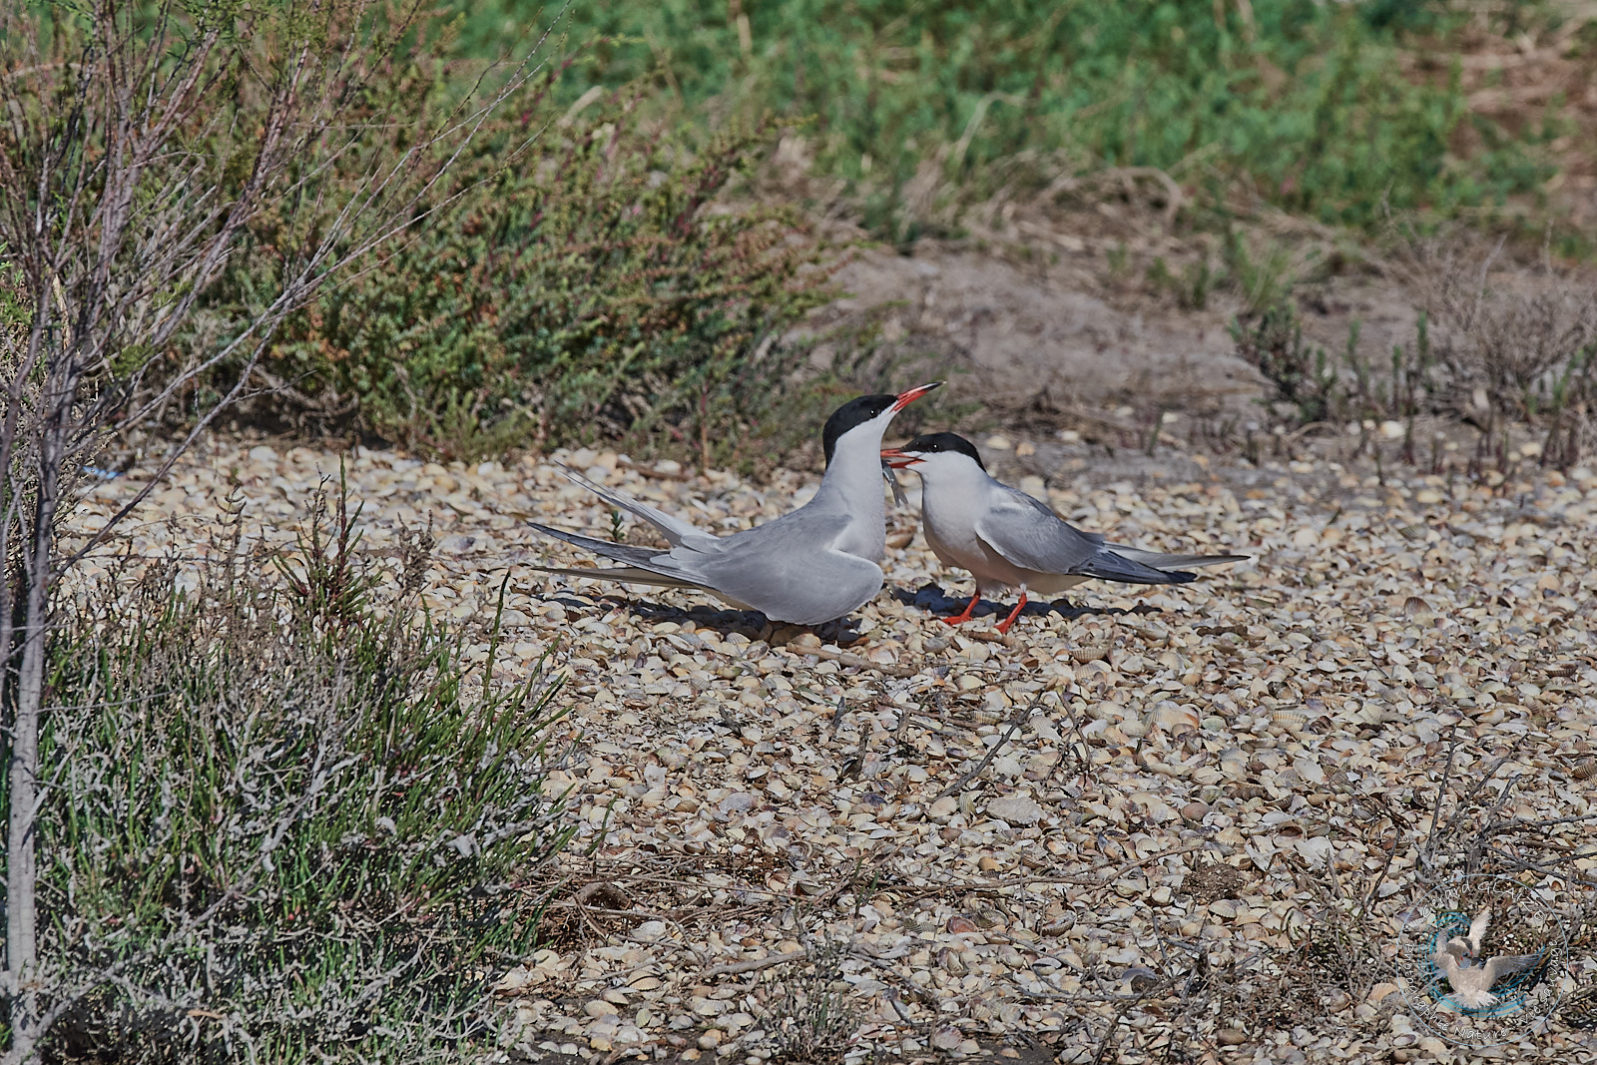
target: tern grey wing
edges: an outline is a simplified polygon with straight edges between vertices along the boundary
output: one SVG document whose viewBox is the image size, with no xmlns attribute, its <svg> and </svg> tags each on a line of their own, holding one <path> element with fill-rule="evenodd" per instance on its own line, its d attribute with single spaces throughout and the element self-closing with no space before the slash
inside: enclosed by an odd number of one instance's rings
<svg viewBox="0 0 1597 1065">
<path fill-rule="evenodd" d="M 1545 956 L 1539 952 L 1534 954 L 1513 956 L 1507 955 L 1493 956 L 1483 965 L 1485 985 L 1489 988 L 1499 980 L 1514 973 L 1536 968 Z"/>
<path fill-rule="evenodd" d="M 1489 926 L 1490 916 L 1490 907 L 1483 907 L 1472 920 L 1467 937 L 1467 945 L 1470 954 L 1475 955 L 1481 952 L 1485 936 Z"/>
<path fill-rule="evenodd" d="M 1181 583 L 1195 579 L 1194 574 L 1162 571 L 1116 554 L 1106 546 L 1101 536 L 1076 529 L 1053 513 L 1044 503 L 1024 493 L 1011 489 L 995 494 L 989 506 L 975 524 L 976 535 L 1014 566 L 1042 573 L 1073 574 L 1122 582 L 1152 584 Z"/>
<path fill-rule="evenodd" d="M 686 542 L 692 542 L 702 539 L 715 540 L 714 535 L 697 528 L 684 520 L 673 517 L 626 493 L 597 484 L 564 464 L 556 463 L 564 475 L 573 482 L 599 496 L 611 505 L 641 518 L 656 528 L 673 547 Z"/>
<path fill-rule="evenodd" d="M 877 595 L 883 583 L 883 571 L 873 561 L 835 549 L 834 544 L 850 528 L 847 514 L 826 514 L 803 508 L 772 522 L 719 539 L 709 552 L 691 552 L 686 546 L 671 553 L 679 574 L 698 574 L 704 583 L 723 595 L 758 610 L 773 620 L 812 625 L 841 618 Z"/>
<path fill-rule="evenodd" d="M 1209 566 L 1249 560 L 1250 556 L 1235 554 L 1216 554 L 1212 555 L 1190 554 L 1167 554 L 1119 544 L 1105 544 L 1107 548 L 1117 555 L 1149 567 L 1163 571 Z"/>
<path fill-rule="evenodd" d="M 530 522 L 531 527 L 544 534 L 627 565 L 616 569 L 587 569 L 539 566 L 534 568 L 547 572 L 588 579 L 613 580 L 617 582 L 675 588 L 692 588 L 717 592 L 740 607 L 751 606 L 734 596 L 720 591 L 713 577 L 707 576 L 693 563 L 704 556 L 685 545 L 666 551 L 618 544 Z M 710 536 L 711 543 L 720 541 Z"/>
</svg>

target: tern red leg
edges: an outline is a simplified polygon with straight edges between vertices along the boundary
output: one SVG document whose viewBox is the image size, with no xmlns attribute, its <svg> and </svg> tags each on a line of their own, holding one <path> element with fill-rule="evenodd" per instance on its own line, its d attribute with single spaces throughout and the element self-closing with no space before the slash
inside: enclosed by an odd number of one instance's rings
<svg viewBox="0 0 1597 1065">
<path fill-rule="evenodd" d="M 1022 588 L 1019 601 L 1007 618 L 997 626 L 997 630 L 1005 635 L 1021 613 L 1028 601 L 1026 590 Z"/>
<path fill-rule="evenodd" d="M 947 617 L 941 619 L 945 624 L 956 625 L 972 620 L 972 613 L 980 598 L 979 589 L 972 597 L 963 611 L 958 615 Z"/>
</svg>

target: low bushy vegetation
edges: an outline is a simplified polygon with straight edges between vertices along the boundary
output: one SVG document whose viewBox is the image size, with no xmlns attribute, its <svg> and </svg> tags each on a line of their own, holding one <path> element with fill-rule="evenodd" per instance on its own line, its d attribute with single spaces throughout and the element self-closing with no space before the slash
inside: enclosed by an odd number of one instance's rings
<svg viewBox="0 0 1597 1065">
<path fill-rule="evenodd" d="M 1450 52 L 1472 10 L 1443 2 L 1270 0 L 1212 5 L 1149 0 L 1107 4 L 978 1 L 955 4 L 816 0 L 770 5 L 677 0 L 613 3 L 579 0 L 569 9 L 573 36 L 603 35 L 590 60 L 573 70 L 565 92 L 643 81 L 685 121 L 755 110 L 803 122 L 819 168 L 848 182 L 873 230 L 896 240 L 910 240 L 941 217 L 921 187 L 929 180 L 956 201 L 1101 168 L 1158 168 L 1212 202 L 1227 202 L 1239 180 L 1269 203 L 1328 222 L 1368 227 L 1391 211 L 1453 216 L 1532 191 L 1551 174 L 1541 146 L 1558 133 L 1551 113 L 1509 129 L 1472 111 L 1456 68 L 1433 57 Z M 506 28 L 526 23 L 540 7 L 531 0 L 490 0 L 464 8 L 464 45 L 487 51 Z"/>
<path fill-rule="evenodd" d="M 89 583 L 63 604 L 52 642 L 45 752 L 58 771 L 39 821 L 42 980 L 48 1007 L 61 1012 L 42 1045 L 46 1059 L 168 1062 L 437 1061 L 492 1038 L 487 992 L 495 977 L 526 953 L 537 931 L 539 899 L 517 888 L 568 840 L 559 797 L 543 790 L 558 688 L 536 671 L 514 685 L 489 683 L 493 658 L 471 664 L 466 643 L 429 618 L 416 601 L 431 541 L 418 533 L 383 584 L 360 552 L 354 512 L 337 499 L 319 507 L 298 547 L 264 568 L 224 533 L 210 565 L 130 567 Z"/>
<path fill-rule="evenodd" d="M 518 447 L 617 441 L 640 453 L 661 445 L 714 462 L 730 458 L 724 442 L 776 430 L 783 382 L 799 353 L 777 343 L 823 293 L 826 274 L 815 267 L 818 248 L 794 213 L 778 208 L 724 209 L 723 193 L 757 161 L 769 137 L 760 125 L 731 127 L 687 152 L 669 133 L 647 125 L 624 96 L 607 96 L 578 115 L 562 119 L 562 106 L 546 93 L 529 112 L 511 116 L 433 195 L 432 214 L 378 266 L 324 291 L 312 305 L 286 322 L 261 373 L 276 389 L 268 401 L 276 415 L 354 426 L 410 448 L 468 460 Z M 210 329 L 247 309 L 251 291 L 270 288 L 278 233 L 260 228 L 211 301 Z M 380 109 L 405 107 L 408 82 L 401 80 Z M 507 151 L 529 128 L 543 131 L 520 151 Z"/>
<path fill-rule="evenodd" d="M 1223 255 L 1175 270 L 1156 259 L 1146 280 L 1196 310 L 1217 290 L 1240 292 L 1255 317 L 1281 302 L 1278 263 L 1249 260 L 1232 224 L 1239 202 L 1262 203 L 1330 224 L 1366 228 L 1391 218 L 1484 217 L 1510 197 L 1533 197 L 1552 172 L 1546 146 L 1560 133 L 1553 108 L 1506 128 L 1474 111 L 1458 67 L 1438 60 L 1482 17 L 1455 5 L 1256 0 L 1250 4 L 1054 4 L 869 5 L 823 0 L 761 7 L 680 1 L 608 4 L 579 0 L 557 11 L 522 0 L 443 6 L 443 17 L 365 70 L 348 129 L 363 129 L 322 173 L 332 176 L 316 199 L 258 219 L 167 361 L 178 367 L 236 335 L 298 267 L 295 249 L 373 188 L 370 159 L 452 112 L 468 88 L 496 75 L 486 59 L 526 45 L 558 13 L 557 49 L 538 92 L 483 120 L 468 150 L 428 191 L 404 237 L 288 318 L 249 376 L 261 391 L 245 412 L 275 425 L 352 431 L 446 458 L 477 459 L 517 448 L 601 442 L 724 465 L 790 446 L 793 426 L 823 413 L 791 328 L 827 295 L 826 249 L 798 212 L 743 193 L 782 134 L 803 145 L 790 155 L 843 190 L 835 206 L 875 234 L 905 243 L 931 228 L 957 226 L 961 206 L 982 199 L 1094 199 L 1120 179 L 1145 183 L 1168 217 L 1224 232 Z M 182 420 L 223 394 L 233 365 L 225 361 L 171 413 Z M 252 122 L 248 87 L 230 87 L 240 129 Z"/>
<path fill-rule="evenodd" d="M 1589 275 L 1541 264 L 1527 267 L 1503 256 L 1501 246 L 1489 253 L 1451 241 L 1412 247 L 1413 283 L 1421 309 L 1412 341 L 1392 346 L 1389 359 L 1371 357 L 1361 344 L 1359 322 L 1351 322 L 1344 346 L 1332 351 L 1305 339 L 1296 300 L 1289 295 L 1240 317 L 1231 328 L 1238 356 L 1258 369 L 1274 390 L 1273 405 L 1295 427 L 1396 421 L 1403 425 L 1403 457 L 1411 462 L 1427 460 L 1414 440 L 1416 420 L 1432 416 L 1475 427 L 1479 441 L 1472 464 L 1478 468 L 1504 465 L 1507 459 L 1503 430 L 1511 425 L 1542 437 L 1536 455 L 1542 464 L 1568 469 L 1594 451 L 1593 414 L 1597 408 L 1597 282 Z"/>
</svg>

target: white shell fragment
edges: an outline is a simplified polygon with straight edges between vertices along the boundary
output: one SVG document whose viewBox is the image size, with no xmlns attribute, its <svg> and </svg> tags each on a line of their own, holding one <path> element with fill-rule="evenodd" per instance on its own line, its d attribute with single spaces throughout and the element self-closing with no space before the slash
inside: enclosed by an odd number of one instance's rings
<svg viewBox="0 0 1597 1065">
<path fill-rule="evenodd" d="M 526 529 L 528 518 L 610 538 L 611 513 L 537 457 L 462 465 L 358 447 L 346 457 L 347 481 L 383 604 L 400 593 L 403 532 L 431 527 L 439 545 L 421 575 L 420 600 L 486 665 L 500 587 L 508 574 L 491 682 L 509 688 L 542 667 L 562 679 L 546 793 L 566 796 L 573 843 L 551 867 L 527 871 L 527 914 L 559 882 L 540 951 L 485 977 L 517 1024 L 526 1059 L 765 1061 L 777 1052 L 788 992 L 848 1007 L 836 1059 L 955 1060 L 1035 1041 L 1036 1060 L 1093 1061 L 1105 1031 L 1125 1061 L 1180 1054 L 1230 1062 L 1444 1060 L 1419 1031 L 1395 1029 L 1391 989 L 1278 1000 L 1275 1014 L 1249 1014 L 1213 992 L 1216 973 L 1267 986 L 1255 967 L 1315 935 L 1325 898 L 1371 909 L 1371 924 L 1337 942 L 1388 943 L 1380 924 L 1411 898 L 1451 749 L 1453 793 L 1502 758 L 1499 819 L 1570 818 L 1537 836 L 1540 858 L 1586 852 L 1597 764 L 1597 612 L 1589 608 L 1597 543 L 1597 473 L 1523 466 L 1501 483 L 1434 477 L 1395 462 L 1382 468 L 1185 455 L 1161 438 L 1158 468 L 1068 442 L 1066 464 L 1036 487 L 1060 513 L 1115 540 L 1167 551 L 1243 550 L 1254 560 L 1176 588 L 1081 584 L 1054 613 L 1027 613 L 1004 638 L 993 627 L 1014 602 L 984 604 L 970 624 L 945 626 L 973 589 L 929 554 L 911 509 L 890 509 L 885 590 L 841 627 L 774 626 L 692 592 L 602 584 L 538 573 L 531 565 L 579 565 L 579 555 Z M 290 444 L 216 437 L 182 459 L 165 486 L 64 582 L 79 595 L 123 553 L 192 569 L 226 549 L 217 520 L 235 481 L 245 502 L 243 556 L 266 583 L 278 579 L 265 553 L 292 545 L 322 478 L 339 476 L 339 455 Z M 736 531 L 785 511 L 817 483 L 816 470 L 779 471 L 762 484 L 592 449 L 551 456 L 705 528 Z M 121 478 L 90 484 L 63 532 L 69 549 L 143 485 L 138 461 Z M 1554 1025 L 1522 1053 L 1575 1061 L 1584 1037 Z M 461 824 L 438 836 L 463 854 L 491 844 Z M 1209 977 L 1187 985 L 1184 966 L 1201 954 Z M 1011 464 L 1028 440 L 988 458 Z"/>
</svg>

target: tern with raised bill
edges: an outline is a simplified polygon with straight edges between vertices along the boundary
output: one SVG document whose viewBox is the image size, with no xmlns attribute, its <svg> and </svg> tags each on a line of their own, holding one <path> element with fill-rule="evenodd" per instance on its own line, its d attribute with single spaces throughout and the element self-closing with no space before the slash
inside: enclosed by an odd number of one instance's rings
<svg viewBox="0 0 1597 1065">
<path fill-rule="evenodd" d="M 977 449 L 966 439 L 951 432 L 922 435 L 899 448 L 883 449 L 880 457 L 895 469 L 911 469 L 922 481 L 922 527 L 928 544 L 941 562 L 970 571 L 976 580 L 976 591 L 962 613 L 942 620 L 952 625 L 968 621 L 981 596 L 1018 588 L 1021 596 L 1013 611 L 996 628 L 1006 634 L 1028 601 L 1028 592 L 1054 594 L 1091 579 L 1140 584 L 1186 583 L 1197 576 L 1185 569 L 1247 560 L 1248 556 L 1235 554 L 1165 554 L 1106 542 L 1101 535 L 1078 530 L 1057 516 L 1047 504 L 990 477 Z"/>
<path fill-rule="evenodd" d="M 721 538 L 619 491 L 600 486 L 567 469 L 564 475 L 614 506 L 650 523 L 670 545 L 667 549 L 628 546 L 529 522 L 536 531 L 625 564 L 617 569 L 537 568 L 570 576 L 658 586 L 700 589 L 740 608 L 757 610 L 772 620 L 811 626 L 841 618 L 870 600 L 881 590 L 884 578 L 879 563 L 885 553 L 885 504 L 880 451 L 883 434 L 897 412 L 942 384 L 936 381 L 893 395 L 864 395 L 834 410 L 822 430 L 826 466 L 820 486 L 810 502 L 763 525 Z"/>
</svg>

